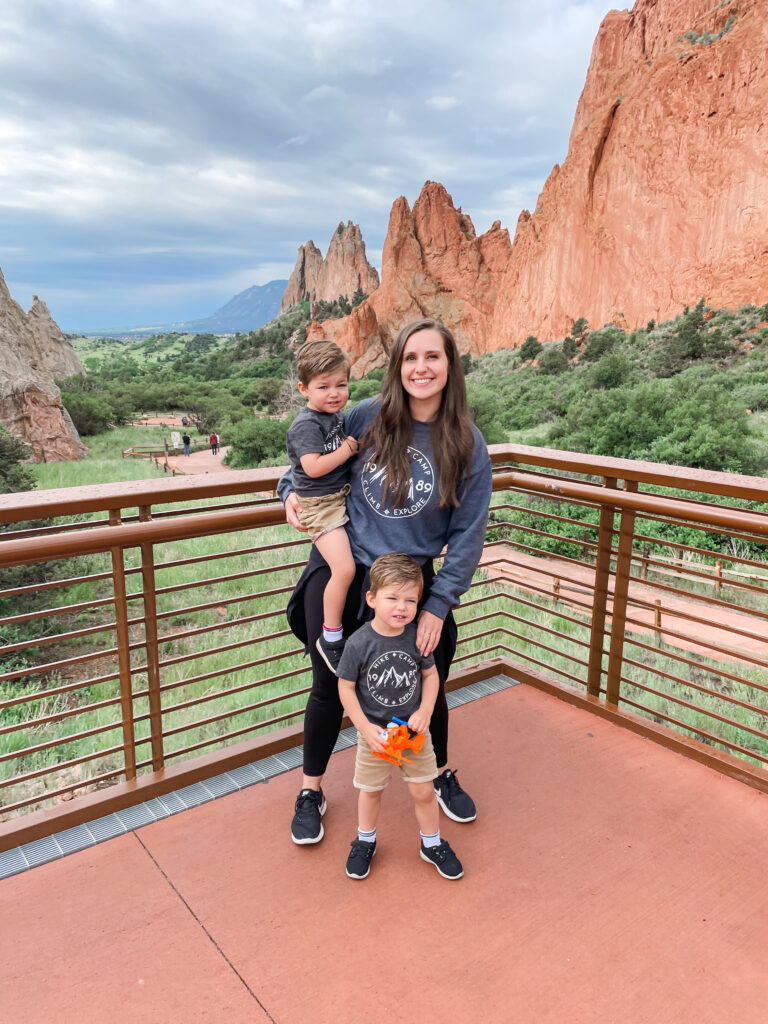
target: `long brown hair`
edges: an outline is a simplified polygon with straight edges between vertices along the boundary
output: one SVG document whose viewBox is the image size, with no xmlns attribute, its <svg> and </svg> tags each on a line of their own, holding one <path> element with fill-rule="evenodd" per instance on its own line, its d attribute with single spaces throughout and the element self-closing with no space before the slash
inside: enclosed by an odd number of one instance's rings
<svg viewBox="0 0 768 1024">
<path fill-rule="evenodd" d="M 406 393 L 401 380 L 401 368 L 405 346 L 411 336 L 422 330 L 434 329 L 442 336 L 448 363 L 448 375 L 437 417 L 431 424 L 430 431 L 439 481 L 439 507 L 458 506 L 457 492 L 462 479 L 469 468 L 474 448 L 472 423 L 467 406 L 465 380 L 458 347 L 451 331 L 436 319 L 426 318 L 408 324 L 400 331 L 393 346 L 386 376 L 382 384 L 380 410 L 364 434 L 360 446 L 362 453 L 373 448 L 372 461 L 385 466 L 384 495 L 389 496 L 397 508 L 405 504 L 411 472 L 406 450 L 413 437 L 413 422 Z"/>
</svg>

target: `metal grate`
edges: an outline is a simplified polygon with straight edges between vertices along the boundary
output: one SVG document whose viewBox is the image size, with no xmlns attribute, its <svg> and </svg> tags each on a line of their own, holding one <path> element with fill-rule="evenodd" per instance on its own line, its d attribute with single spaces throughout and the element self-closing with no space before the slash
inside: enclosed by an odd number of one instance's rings
<svg viewBox="0 0 768 1024">
<path fill-rule="evenodd" d="M 42 839 L 0 853 L 0 880 L 82 850 L 188 809 L 240 790 L 301 766 L 304 748 L 299 746 L 198 783 Z M 516 685 L 516 681 L 505 675 L 497 675 L 446 694 L 449 709 L 457 707 Z M 355 746 L 357 733 L 353 727 L 340 732 L 334 752 Z"/>
</svg>

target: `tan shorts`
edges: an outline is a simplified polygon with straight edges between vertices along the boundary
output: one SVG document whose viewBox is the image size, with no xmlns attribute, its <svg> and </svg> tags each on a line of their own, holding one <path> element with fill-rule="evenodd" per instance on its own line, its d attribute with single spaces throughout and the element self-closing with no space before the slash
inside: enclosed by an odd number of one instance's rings
<svg viewBox="0 0 768 1024">
<path fill-rule="evenodd" d="M 319 496 L 306 496 L 298 495 L 301 506 L 301 512 L 298 517 L 303 526 L 307 528 L 313 542 L 322 535 L 342 526 L 349 521 L 346 511 L 346 497 L 350 490 L 350 485 L 346 484 L 340 491 L 331 494 Z"/>
<path fill-rule="evenodd" d="M 353 784 L 356 788 L 369 792 L 379 792 L 388 786 L 393 768 L 398 767 L 391 763 L 375 756 L 366 740 L 359 732 Z M 406 757 L 412 760 L 412 764 L 404 763 L 399 769 L 405 781 L 411 783 L 423 783 L 433 781 L 438 775 L 436 759 L 430 734 L 426 733 L 420 753 L 409 750 L 404 751 Z"/>
</svg>

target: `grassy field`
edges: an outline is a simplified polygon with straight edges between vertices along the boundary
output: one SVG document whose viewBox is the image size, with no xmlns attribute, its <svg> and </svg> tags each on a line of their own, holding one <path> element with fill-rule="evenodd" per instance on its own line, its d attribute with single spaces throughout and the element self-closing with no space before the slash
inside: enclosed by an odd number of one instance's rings
<svg viewBox="0 0 768 1024">
<path fill-rule="evenodd" d="M 129 356 L 139 364 L 166 362 L 172 362 L 183 355 L 195 336 L 190 334 L 172 334 L 139 339 L 97 338 L 76 337 L 72 339 L 72 344 L 77 354 L 88 372 L 96 371 L 101 363 L 120 357 Z M 205 350 L 212 352 L 229 343 L 231 338 L 215 336 L 215 340 Z"/>
<path fill-rule="evenodd" d="M 103 434 L 81 438 L 90 450 L 85 459 L 79 461 L 33 464 L 29 466 L 36 480 L 39 489 L 49 489 L 150 478 L 164 475 L 162 470 L 158 470 L 148 459 L 122 459 L 121 451 L 132 446 L 162 445 L 164 438 L 170 439 L 170 429 L 162 427 L 132 427 L 128 426 L 114 429 Z"/>
</svg>

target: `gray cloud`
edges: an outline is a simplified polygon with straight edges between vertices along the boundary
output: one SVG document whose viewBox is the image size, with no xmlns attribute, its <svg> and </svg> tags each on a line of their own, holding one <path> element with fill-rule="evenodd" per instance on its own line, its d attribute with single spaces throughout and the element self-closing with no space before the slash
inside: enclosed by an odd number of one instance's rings
<svg viewBox="0 0 768 1024">
<path fill-rule="evenodd" d="M 521 207 L 532 206 L 553 164 L 563 158 L 595 31 L 610 6 L 607 0 L 541 0 L 534 5 L 517 0 L 477 0 L 472 6 L 440 0 L 381 4 L 366 0 L 165 0 L 160 4 L 146 0 L 5 0 L 0 10 L 0 263 L 16 300 L 26 306 L 39 293 L 65 328 L 205 316 L 242 288 L 290 273 L 298 246 L 311 237 L 323 248 L 340 219 L 358 221 L 370 252 L 381 252 L 390 206 L 400 193 L 413 202 L 426 179 L 442 181 L 482 232 L 497 218 L 513 231 Z"/>
</svg>

